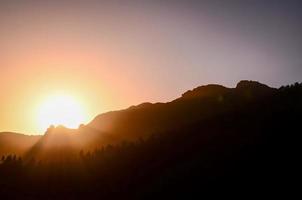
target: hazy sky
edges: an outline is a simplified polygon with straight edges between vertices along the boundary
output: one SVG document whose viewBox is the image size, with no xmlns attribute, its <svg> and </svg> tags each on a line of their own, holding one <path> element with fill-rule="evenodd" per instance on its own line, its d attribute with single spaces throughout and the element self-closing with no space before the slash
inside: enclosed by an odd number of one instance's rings
<svg viewBox="0 0 302 200">
<path fill-rule="evenodd" d="M 123 108 L 146 101 L 169 101 L 179 96 L 182 92 L 202 84 L 217 83 L 232 87 L 241 79 L 257 80 L 276 87 L 302 80 L 302 5 L 301 1 L 279 0 L 206 0 L 160 1 L 155 0 L 145 1 L 141 0 L 103 1 L 66 1 L 0 0 L 0 88 L 1 92 L 0 107 L 0 131 L 14 131 L 34 133 L 40 131 L 37 127 L 36 113 L 37 105 L 50 95 L 59 91 L 74 96 L 84 103 L 90 120 L 96 115 L 105 111 Z"/>
</svg>

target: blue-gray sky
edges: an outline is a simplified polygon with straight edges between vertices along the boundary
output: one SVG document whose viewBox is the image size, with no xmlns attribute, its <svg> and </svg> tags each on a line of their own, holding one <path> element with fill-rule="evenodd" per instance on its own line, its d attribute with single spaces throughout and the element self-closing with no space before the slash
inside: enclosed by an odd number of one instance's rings
<svg viewBox="0 0 302 200">
<path fill-rule="evenodd" d="M 36 131 L 31 112 L 40 99 L 58 90 L 81 97 L 88 107 L 90 118 L 101 112 L 123 108 L 145 101 L 168 101 L 179 96 L 182 92 L 202 84 L 217 83 L 232 87 L 240 80 L 245 79 L 256 80 L 275 87 L 291 83 L 302 81 L 302 11 L 302 1 L 280 0 L 182 0 L 153 0 L 93 1 L 89 0 L 33 1 L 0 0 L 0 26 L 1 30 L 0 41 L 0 88 L 7 97 L 0 100 L 0 130 Z"/>
</svg>

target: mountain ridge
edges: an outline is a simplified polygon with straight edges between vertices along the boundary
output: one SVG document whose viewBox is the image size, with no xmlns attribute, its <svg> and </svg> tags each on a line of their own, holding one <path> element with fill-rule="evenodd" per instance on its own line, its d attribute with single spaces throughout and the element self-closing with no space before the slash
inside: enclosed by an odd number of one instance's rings
<svg viewBox="0 0 302 200">
<path fill-rule="evenodd" d="M 182 128 L 193 124 L 200 123 L 206 120 L 225 115 L 229 112 L 234 112 L 237 110 L 243 110 L 255 105 L 259 101 L 266 101 L 277 93 L 279 89 L 269 87 L 259 82 L 243 80 L 238 83 L 235 88 L 229 88 L 215 84 L 203 85 L 187 91 L 178 98 L 166 103 L 151 103 L 147 102 L 121 110 L 103 113 L 95 117 L 91 122 L 76 129 L 68 129 L 61 126 L 56 127 L 52 127 L 52 130 L 47 130 L 45 135 L 41 136 L 37 136 L 30 140 L 26 146 L 32 150 L 22 151 L 31 157 L 35 155 L 43 149 L 47 152 L 51 150 L 53 146 L 64 148 L 71 145 L 66 141 L 79 144 L 77 148 L 95 148 L 101 145 L 114 144 L 127 140 L 134 140 L 149 137 L 154 134 L 159 134 Z M 18 153 L 22 150 L 14 151 L 15 145 L 8 148 L 8 150 L 2 151 L 0 146 L 0 155 L 9 150 L 13 153 Z M 37 140 L 48 141 L 41 145 L 37 145 Z M 0 133 L 0 143 L 4 141 L 1 137 L 4 135 Z M 29 138 L 30 136 L 23 135 L 24 138 Z M 10 135 L 13 139 L 14 134 Z M 56 140 L 60 141 L 59 144 Z"/>
</svg>

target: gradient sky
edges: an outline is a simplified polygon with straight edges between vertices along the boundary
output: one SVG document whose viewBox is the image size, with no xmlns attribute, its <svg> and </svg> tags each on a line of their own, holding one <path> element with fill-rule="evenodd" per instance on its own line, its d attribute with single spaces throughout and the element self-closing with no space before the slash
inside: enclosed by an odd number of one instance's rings
<svg viewBox="0 0 302 200">
<path fill-rule="evenodd" d="M 37 105 L 50 95 L 59 91 L 74 96 L 84 104 L 90 119 L 102 112 L 124 108 L 143 102 L 169 101 L 179 96 L 185 91 L 202 84 L 217 83 L 232 87 L 241 79 L 256 80 L 275 87 L 286 84 L 302 81 L 302 1 L 278 0 L 229 0 L 225 1 L 207 0 L 160 1 L 154 0 L 93 1 L 85 0 L 64 1 L 0 0 L 0 88 L 1 92 L 0 107 L 0 131 L 14 131 L 30 133 L 39 132 L 35 115 Z"/>
</svg>

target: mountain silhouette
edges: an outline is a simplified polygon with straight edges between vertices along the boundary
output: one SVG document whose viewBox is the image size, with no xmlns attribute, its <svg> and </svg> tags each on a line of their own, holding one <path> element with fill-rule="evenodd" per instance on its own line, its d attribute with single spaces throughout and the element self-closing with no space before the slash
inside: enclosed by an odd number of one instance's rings
<svg viewBox="0 0 302 200">
<path fill-rule="evenodd" d="M 277 89 L 269 87 L 263 84 L 253 81 L 240 81 L 235 88 L 229 88 L 219 85 L 211 85 L 201 86 L 186 92 L 179 98 L 173 101 L 166 103 L 157 103 L 153 104 L 149 103 L 144 103 L 137 106 L 133 106 L 128 109 L 102 114 L 98 116 L 87 125 L 104 132 L 109 132 L 121 138 L 125 139 L 149 136 L 153 134 L 180 128 L 196 122 L 214 117 L 233 110 L 240 109 L 238 106 L 250 106 L 249 103 L 256 103 L 264 98 L 270 97 L 277 92 Z"/>
<path fill-rule="evenodd" d="M 66 152 L 72 149 L 92 149 L 103 145 L 114 144 L 129 140 L 130 141 L 147 138 L 154 134 L 160 134 L 189 127 L 199 123 L 217 118 L 230 113 L 252 109 L 253 107 L 261 105 L 277 96 L 280 91 L 255 81 L 248 81 L 244 80 L 239 82 L 235 88 L 228 88 L 220 85 L 212 84 L 198 87 L 184 93 L 178 98 L 170 102 L 164 103 L 143 103 L 136 106 L 132 106 L 127 109 L 100 114 L 88 124 L 82 126 L 78 129 L 68 129 L 62 126 L 54 127 L 46 131 L 45 136 L 29 136 L 5 133 L 0 134 L 0 143 L 6 143 L 0 147 L 0 153 L 5 154 L 9 153 L 23 155 L 25 153 L 27 158 L 36 157 L 43 157 L 51 152 L 55 152 L 59 153 L 62 149 Z"/>
<path fill-rule="evenodd" d="M 145 103 L 122 110 L 105 113 L 97 116 L 88 125 L 82 125 L 77 129 L 71 129 L 61 126 L 51 126 L 43 136 L 28 136 L 11 133 L 0 133 L 0 152 L 4 152 L 0 162 L 0 196 L 6 199 L 93 199 L 159 199 L 163 198 L 170 199 L 204 197 L 206 193 L 214 194 L 218 193 L 247 194 L 260 194 L 264 192 L 270 195 L 277 190 L 284 190 L 295 181 L 291 180 L 299 173 L 298 162 L 300 147 L 299 143 L 300 117 L 302 110 L 302 84 L 297 83 L 279 88 L 272 88 L 254 81 L 240 81 L 234 89 L 212 84 L 198 87 L 186 92 L 175 100 L 165 103 Z M 24 141 L 22 148 L 16 146 Z"/>
<path fill-rule="evenodd" d="M 29 136 L 13 133 L 0 133 L 0 144 L 5 144 L 0 146 L 0 155 L 9 153 L 22 155 L 26 153 L 26 157 L 39 157 L 46 154 L 51 151 L 63 149 L 77 148 L 78 149 L 91 149 L 102 145 L 119 143 L 125 140 L 135 140 L 149 137 L 154 134 L 159 134 L 179 129 L 231 112 L 242 109 L 246 109 L 278 93 L 278 89 L 272 88 L 258 82 L 257 81 L 239 81 L 236 88 L 228 88 L 220 85 L 212 84 L 198 87 L 184 93 L 178 98 L 170 102 L 164 103 L 143 103 L 136 106 L 132 106 L 127 109 L 100 114 L 88 124 L 78 129 L 68 129 L 62 126 L 52 127 L 51 130 L 47 130 L 44 136 Z"/>
</svg>

